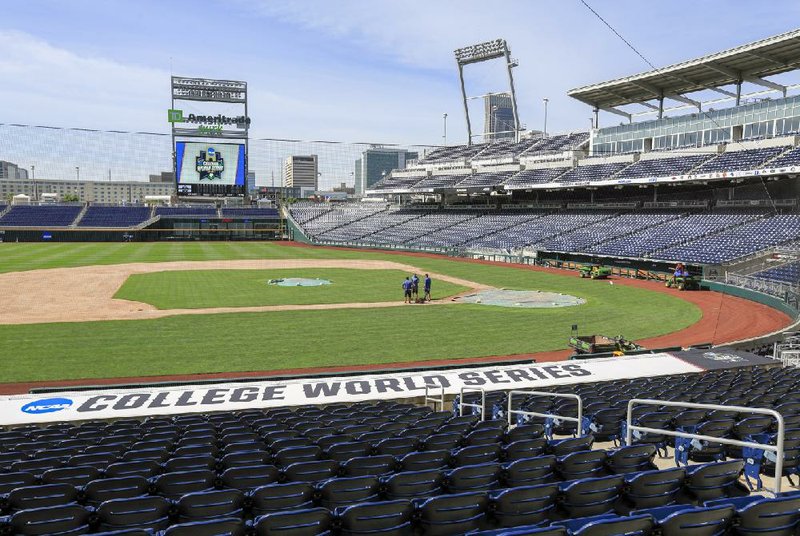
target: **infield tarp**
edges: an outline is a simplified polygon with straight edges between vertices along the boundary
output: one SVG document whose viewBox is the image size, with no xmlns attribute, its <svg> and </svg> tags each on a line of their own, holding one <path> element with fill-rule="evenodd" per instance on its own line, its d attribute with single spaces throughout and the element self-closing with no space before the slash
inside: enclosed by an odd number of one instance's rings
<svg viewBox="0 0 800 536">
<path fill-rule="evenodd" d="M 709 370 L 767 364 L 776 361 L 747 353 L 716 349 L 703 351 L 648 354 L 591 360 L 521 365 L 476 367 L 416 373 L 365 374 L 333 378 L 227 383 L 197 386 L 67 392 L 44 395 L 21 395 L 0 397 L 0 425 L 125 418 L 292 406 L 420 397 L 424 395 L 426 385 L 443 387 L 446 394 L 458 394 L 463 386 L 488 390 L 531 389 L 549 386 L 698 372 Z"/>
</svg>

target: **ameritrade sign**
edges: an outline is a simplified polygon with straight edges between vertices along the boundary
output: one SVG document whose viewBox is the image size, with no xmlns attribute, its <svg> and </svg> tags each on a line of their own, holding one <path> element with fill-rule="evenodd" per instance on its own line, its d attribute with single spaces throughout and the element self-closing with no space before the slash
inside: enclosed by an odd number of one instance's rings
<svg viewBox="0 0 800 536">
<path fill-rule="evenodd" d="M 712 368 L 746 366 L 761 363 L 756 356 L 746 354 L 710 352 L 684 352 L 678 356 L 665 353 L 581 361 L 435 371 L 422 373 L 367 375 L 317 379 L 304 379 L 146 389 L 58 393 L 54 395 L 0 397 L 0 425 L 135 417 L 276 407 L 418 397 L 424 395 L 425 386 L 443 386 L 446 394 L 458 394 L 463 386 L 488 390 L 528 389 L 546 386 L 695 372 Z"/>
</svg>

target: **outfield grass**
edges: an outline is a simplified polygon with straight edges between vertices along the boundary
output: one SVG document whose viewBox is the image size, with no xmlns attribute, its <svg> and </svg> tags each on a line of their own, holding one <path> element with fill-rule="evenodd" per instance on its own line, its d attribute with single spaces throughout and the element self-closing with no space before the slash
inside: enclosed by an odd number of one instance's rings
<svg viewBox="0 0 800 536">
<path fill-rule="evenodd" d="M 458 358 L 525 353 L 565 348 L 572 324 L 578 324 L 582 333 L 622 334 L 634 340 L 673 332 L 695 323 L 700 317 L 700 309 L 678 298 L 646 290 L 584 279 L 566 271 L 563 275 L 463 262 L 445 258 L 426 258 L 370 252 L 290 247 L 272 243 L 212 243 L 55 244 L 0 244 L 0 272 L 81 265 L 180 260 L 338 258 L 391 260 L 415 266 L 420 270 L 441 273 L 499 287 L 563 292 L 587 299 L 585 306 L 553 309 L 517 309 L 472 305 L 415 306 L 377 309 L 344 309 L 179 316 L 151 320 L 0 326 L 0 355 L 7 356 L 0 372 L 0 382 L 211 372 L 267 370 L 319 366 L 396 362 L 438 358 Z"/>
<path fill-rule="evenodd" d="M 115 298 L 148 303 L 159 309 L 195 309 L 200 308 L 322 304 L 365 303 L 403 301 L 402 281 L 410 274 L 397 270 L 365 270 L 325 268 L 321 269 L 222 270 L 170 271 L 131 275 L 115 295 Z M 330 280 L 332 284 L 312 287 L 285 287 L 267 284 L 268 280 L 293 277 Z M 436 297 L 440 298 L 458 294 L 468 288 L 437 280 Z"/>
</svg>

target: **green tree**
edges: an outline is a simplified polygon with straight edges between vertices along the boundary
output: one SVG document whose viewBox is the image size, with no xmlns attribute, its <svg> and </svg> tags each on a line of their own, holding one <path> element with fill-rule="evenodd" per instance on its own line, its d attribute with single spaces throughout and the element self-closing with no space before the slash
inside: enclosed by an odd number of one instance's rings
<svg viewBox="0 0 800 536">
<path fill-rule="evenodd" d="M 71 193 L 67 193 L 62 196 L 62 201 L 67 202 L 78 202 L 79 198 L 77 194 L 75 193 L 69 192 Z"/>
</svg>

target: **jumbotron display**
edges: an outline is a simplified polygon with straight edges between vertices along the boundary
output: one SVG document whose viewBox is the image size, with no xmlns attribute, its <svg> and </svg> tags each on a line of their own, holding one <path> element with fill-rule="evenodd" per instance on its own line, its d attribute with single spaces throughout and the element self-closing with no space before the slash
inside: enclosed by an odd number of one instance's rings
<svg viewBox="0 0 800 536">
<path fill-rule="evenodd" d="M 176 148 L 177 190 L 179 195 L 214 196 L 239 196 L 245 194 L 245 146 L 241 144 L 209 143 L 196 142 L 176 142 Z"/>
</svg>

